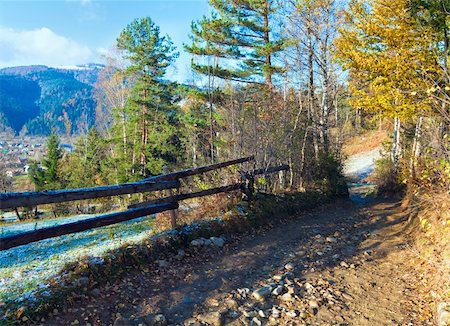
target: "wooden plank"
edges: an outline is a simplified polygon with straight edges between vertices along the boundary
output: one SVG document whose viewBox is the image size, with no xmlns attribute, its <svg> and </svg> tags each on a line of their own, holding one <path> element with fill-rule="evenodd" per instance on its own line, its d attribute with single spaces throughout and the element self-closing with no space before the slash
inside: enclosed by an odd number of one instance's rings
<svg viewBox="0 0 450 326">
<path fill-rule="evenodd" d="M 175 202 L 192 198 L 197 198 L 225 192 L 229 192 L 241 189 L 245 185 L 242 183 L 238 183 L 240 184 L 236 184 L 220 187 L 214 188 L 197 192 L 185 194 L 180 194 L 169 197 L 161 198 L 156 199 L 140 203 L 129 205 L 128 208 L 135 208 L 144 207 L 150 205 Z"/>
<path fill-rule="evenodd" d="M 289 165 L 284 164 L 284 165 L 277 166 L 265 168 L 256 169 L 247 173 L 254 175 L 268 174 L 285 170 L 289 170 L 290 169 Z"/>
<path fill-rule="evenodd" d="M 172 229 L 176 228 L 177 220 L 177 212 L 174 210 L 170 210 L 170 219 L 171 227 Z M 163 172 L 164 174 L 168 174 L 169 172 L 169 168 L 166 166 L 163 167 Z M 172 189 L 168 189 L 167 191 L 167 195 L 170 197 L 173 196 L 173 192 Z"/>
<path fill-rule="evenodd" d="M 97 198 L 128 194 L 147 192 L 179 187 L 179 182 L 175 180 L 161 181 L 150 180 L 152 181 L 143 181 L 132 183 L 86 188 L 37 192 L 4 193 L 0 195 L 0 209 L 9 209 L 19 207 L 31 207 L 43 204 L 66 202 L 80 200 Z"/>
<path fill-rule="evenodd" d="M 85 231 L 91 229 L 118 223 L 136 218 L 169 210 L 178 208 L 178 203 L 173 203 L 162 204 L 127 210 L 122 212 L 112 213 L 92 218 L 85 220 L 47 228 L 40 229 L 0 238 L 0 251 L 42 240 L 59 236 L 69 234 Z"/>
<path fill-rule="evenodd" d="M 199 174 L 218 169 L 233 165 L 251 161 L 254 160 L 254 156 L 248 156 L 250 157 L 245 157 L 237 159 L 219 163 L 214 164 L 185 170 L 181 171 L 173 172 L 166 174 L 159 175 L 155 176 L 145 179 L 150 181 L 173 180 L 177 180 L 177 179 Z"/>
</svg>

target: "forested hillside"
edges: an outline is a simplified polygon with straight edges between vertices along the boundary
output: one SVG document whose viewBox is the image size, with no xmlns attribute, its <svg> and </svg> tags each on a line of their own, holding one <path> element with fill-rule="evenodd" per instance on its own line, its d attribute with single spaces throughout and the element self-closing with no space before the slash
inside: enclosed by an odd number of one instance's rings
<svg viewBox="0 0 450 326">
<path fill-rule="evenodd" d="M 95 65 L 87 65 L 82 67 L 75 67 L 71 69 L 53 68 L 42 66 L 32 66 L 5 68 L 0 70 L 0 122 L 3 130 L 8 127 L 16 134 L 21 133 L 25 135 L 49 135 L 53 130 L 58 133 L 70 135 L 85 132 L 94 124 L 95 116 L 95 102 L 93 94 L 93 86 L 97 80 L 101 66 Z"/>
</svg>

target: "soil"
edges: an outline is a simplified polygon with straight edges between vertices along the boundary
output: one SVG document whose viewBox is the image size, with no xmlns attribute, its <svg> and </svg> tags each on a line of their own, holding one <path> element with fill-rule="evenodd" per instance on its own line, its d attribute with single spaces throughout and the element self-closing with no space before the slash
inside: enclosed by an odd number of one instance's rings
<svg viewBox="0 0 450 326">
<path fill-rule="evenodd" d="M 81 295 L 73 301 L 63 302 L 49 315 L 30 324 L 45 325 L 178 325 L 266 325 L 434 325 L 433 320 L 420 290 L 421 274 L 416 268 L 418 261 L 405 235 L 407 216 L 403 213 L 399 202 L 394 200 L 370 201 L 365 206 L 348 200 L 340 200 L 319 209 L 301 215 L 282 224 L 255 231 L 255 233 L 228 239 L 224 247 L 189 247 L 183 258 L 169 257 L 162 263 L 130 271 L 125 279 L 101 286 L 91 291 L 89 295 Z M 279 286 L 293 295 L 289 299 L 272 294 L 259 301 L 252 296 L 252 291 L 266 287 L 272 288 Z"/>
</svg>

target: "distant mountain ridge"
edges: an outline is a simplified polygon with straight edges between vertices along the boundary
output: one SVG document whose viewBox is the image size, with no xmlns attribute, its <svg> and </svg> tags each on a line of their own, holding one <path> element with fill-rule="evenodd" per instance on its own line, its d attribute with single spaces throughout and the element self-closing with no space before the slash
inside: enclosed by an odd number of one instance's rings
<svg viewBox="0 0 450 326">
<path fill-rule="evenodd" d="M 100 64 L 91 63 L 85 65 L 65 67 L 49 67 L 41 65 L 11 67 L 0 69 L 0 131 L 9 128 L 16 133 L 32 135 L 47 135 L 53 130 L 59 133 L 74 134 L 84 132 L 94 125 L 96 103 L 94 98 L 93 89 L 100 72 L 104 66 Z"/>
</svg>

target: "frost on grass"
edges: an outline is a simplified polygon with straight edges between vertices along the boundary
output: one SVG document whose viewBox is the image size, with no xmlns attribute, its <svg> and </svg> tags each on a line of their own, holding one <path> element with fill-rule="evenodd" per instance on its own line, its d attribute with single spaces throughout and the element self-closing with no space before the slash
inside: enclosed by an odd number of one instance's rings
<svg viewBox="0 0 450 326">
<path fill-rule="evenodd" d="M 139 218 L 113 225 L 73 234 L 48 239 L 0 252 L 0 302 L 15 301 L 19 303 L 26 300 L 32 300 L 36 292 L 45 293 L 47 279 L 57 276 L 65 264 L 79 260 L 84 257 L 101 257 L 109 250 L 117 248 L 126 243 L 138 243 L 149 237 L 154 218 Z M 43 221 L 9 224 L 0 224 L 0 238 L 28 231 L 77 221 L 94 217 L 92 215 L 82 215 L 66 218 L 42 220 Z"/>
</svg>

